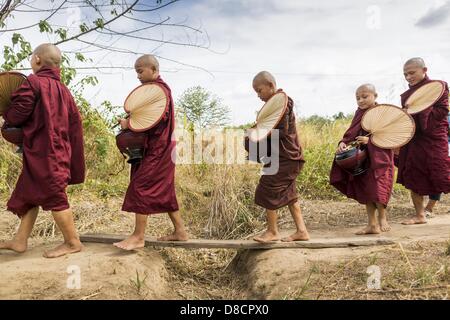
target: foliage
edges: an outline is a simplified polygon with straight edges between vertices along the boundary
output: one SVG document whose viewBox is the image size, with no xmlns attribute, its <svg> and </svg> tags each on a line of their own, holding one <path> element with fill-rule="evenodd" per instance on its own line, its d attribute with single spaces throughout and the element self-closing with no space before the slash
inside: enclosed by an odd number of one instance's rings
<svg viewBox="0 0 450 320">
<path fill-rule="evenodd" d="M 196 128 L 200 129 L 225 126 L 229 120 L 229 110 L 227 106 L 223 105 L 220 99 L 200 86 L 196 86 L 188 89 L 182 94 L 177 103 L 177 113 L 179 113 L 181 117 L 186 118 Z"/>
</svg>

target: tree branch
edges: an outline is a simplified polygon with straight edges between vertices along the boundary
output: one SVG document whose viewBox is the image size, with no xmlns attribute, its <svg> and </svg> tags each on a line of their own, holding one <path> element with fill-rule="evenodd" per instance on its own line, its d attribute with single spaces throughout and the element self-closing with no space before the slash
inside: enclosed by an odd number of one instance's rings
<svg viewBox="0 0 450 320">
<path fill-rule="evenodd" d="M 196 47 L 201 48 L 208 49 L 208 47 L 191 43 L 175 42 L 176 41 L 164 40 L 160 40 L 152 38 L 130 35 L 129 33 L 125 33 L 117 31 L 107 28 L 102 28 L 108 31 L 110 31 L 109 33 L 97 30 L 96 31 L 101 34 L 113 36 L 116 35 L 121 35 L 126 37 L 129 38 L 147 41 L 174 45 L 181 46 Z"/>
<path fill-rule="evenodd" d="M 164 26 L 168 26 L 181 27 L 197 32 L 202 33 L 202 32 L 199 28 L 195 28 L 190 26 L 178 23 L 174 24 L 164 24 Z M 148 21 L 132 17 L 126 15 L 123 17 L 134 21 L 135 21 L 147 24 L 151 24 L 153 25 L 157 23 L 149 21 Z"/>
<path fill-rule="evenodd" d="M 148 52 L 138 52 L 127 49 L 108 46 L 98 44 L 79 39 L 75 40 L 85 44 L 99 48 L 108 50 L 114 52 L 125 54 L 141 55 L 148 54 Z M 204 68 L 193 65 L 188 64 L 172 59 L 166 58 L 156 54 L 152 54 L 156 57 L 162 60 L 168 61 L 171 62 L 184 66 L 203 71 L 207 73 L 212 77 L 215 78 L 214 74 L 208 70 Z"/>
<path fill-rule="evenodd" d="M 92 28 L 84 32 L 82 32 L 79 34 L 63 40 L 59 41 L 53 44 L 57 45 L 73 40 L 78 39 L 78 38 L 87 34 L 93 31 L 95 31 L 101 28 L 101 26 L 97 26 L 94 28 Z M 130 12 L 133 8 L 139 1 L 140 0 L 136 0 L 136 1 L 120 14 L 108 21 L 103 24 L 103 27 L 115 21 L 124 15 L 128 12 Z"/>
<path fill-rule="evenodd" d="M 4 21 L 13 10 L 20 4 L 20 0 L 14 0 L 14 1 L 11 5 L 12 0 L 7 0 L 7 1 L 0 11 L 0 27 L 4 22 Z"/>
<path fill-rule="evenodd" d="M 37 23 L 24 27 L 12 29 L 8 29 L 2 31 L 4 32 L 10 32 L 23 30 L 31 28 L 37 26 L 43 21 L 47 21 L 56 14 L 67 1 L 68 0 L 64 0 L 58 8 L 54 9 L 54 11 L 46 18 Z"/>
<path fill-rule="evenodd" d="M 173 0 L 161 6 L 150 9 L 134 9 L 131 11 L 138 12 L 149 12 L 156 11 L 160 9 L 170 5 L 176 2 L 181 1 L 179 0 Z"/>
</svg>

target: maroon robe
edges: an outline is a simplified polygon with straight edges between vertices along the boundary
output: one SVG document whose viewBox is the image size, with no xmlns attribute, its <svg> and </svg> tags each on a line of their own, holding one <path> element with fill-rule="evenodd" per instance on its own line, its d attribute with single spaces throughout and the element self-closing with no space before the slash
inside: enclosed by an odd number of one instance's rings
<svg viewBox="0 0 450 320">
<path fill-rule="evenodd" d="M 23 167 L 15 188 L 7 205 L 8 209 L 19 216 L 23 215 L 33 207 L 40 206 L 45 210 L 61 211 L 70 208 L 65 191 L 67 185 L 83 183 L 85 176 L 85 166 L 81 117 L 74 100 L 68 88 L 60 82 L 60 69 L 43 67 L 34 75 L 30 75 L 21 87 L 13 94 L 11 105 L 3 116 L 9 126 L 21 126 L 24 134 L 23 147 Z"/>
<path fill-rule="evenodd" d="M 147 132 L 147 137 L 145 145 L 144 157 L 140 162 L 132 165 L 130 183 L 126 193 L 122 209 L 124 211 L 142 214 L 152 214 L 177 211 L 179 209 L 175 191 L 175 152 L 176 142 L 172 137 L 175 127 L 174 106 L 170 88 L 159 76 L 154 82 L 163 86 L 167 93 L 170 100 L 168 109 L 158 124 Z"/>
<path fill-rule="evenodd" d="M 255 203 L 263 208 L 271 210 L 275 210 L 294 203 L 298 200 L 298 195 L 296 187 L 296 179 L 302 169 L 305 162 L 303 156 L 297 133 L 295 117 L 292 98 L 288 98 L 288 105 L 284 114 L 278 125 L 274 129 L 279 129 L 279 150 L 274 150 L 270 148 L 270 136 L 267 143 L 271 158 L 278 155 L 279 159 L 279 169 L 277 173 L 273 175 L 262 175 L 255 193 Z M 271 164 L 269 163 L 264 165 L 268 168 Z"/>
<path fill-rule="evenodd" d="M 369 160 L 369 169 L 363 174 L 356 176 L 352 175 L 340 167 L 333 161 L 330 177 L 330 184 L 332 185 L 342 193 L 348 197 L 357 200 L 360 204 L 375 203 L 379 203 L 387 206 L 392 192 L 394 175 L 394 166 L 393 151 L 375 146 L 370 139 L 367 145 Z M 368 133 L 361 127 L 361 121 L 363 116 L 367 110 L 358 108 L 356 112 L 349 128 L 345 133 L 343 138 L 340 142 L 348 144 L 354 141 L 357 136 L 363 136 Z"/>
<path fill-rule="evenodd" d="M 400 149 L 400 153 L 398 159 L 398 173 L 397 182 L 419 195 L 429 195 L 450 192 L 450 161 L 448 155 L 448 102 L 449 89 L 447 83 L 444 82 L 445 86 L 445 91 L 442 97 L 431 107 L 413 116 L 416 126 L 416 131 L 414 136 L 408 144 Z M 402 94 L 401 97 L 402 106 L 404 106 L 408 98 L 418 89 L 431 81 L 427 76 L 425 79 Z"/>
</svg>

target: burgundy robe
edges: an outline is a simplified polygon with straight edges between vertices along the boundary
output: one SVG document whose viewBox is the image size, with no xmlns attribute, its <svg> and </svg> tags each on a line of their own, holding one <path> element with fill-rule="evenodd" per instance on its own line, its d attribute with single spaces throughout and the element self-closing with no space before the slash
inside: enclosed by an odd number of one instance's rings
<svg viewBox="0 0 450 320">
<path fill-rule="evenodd" d="M 363 174 L 356 176 L 352 175 L 340 167 L 333 161 L 330 177 L 330 184 L 349 198 L 356 199 L 360 204 L 375 203 L 379 203 L 387 206 L 392 192 L 394 175 L 394 166 L 393 151 L 380 148 L 371 143 L 370 139 L 367 145 L 369 160 L 369 169 Z M 367 110 L 358 108 L 356 112 L 349 128 L 345 133 L 343 138 L 340 142 L 348 144 L 355 140 L 357 136 L 363 136 L 368 133 L 361 128 L 361 121 L 363 116 Z"/>
<path fill-rule="evenodd" d="M 138 163 L 132 165 L 130 183 L 126 193 L 122 209 L 124 211 L 142 214 L 152 214 L 177 211 L 179 209 L 175 191 L 175 152 L 176 142 L 172 137 L 175 127 L 174 106 L 170 88 L 159 76 L 154 82 L 163 86 L 169 97 L 170 101 L 168 109 L 158 124 L 147 132 L 147 137 L 145 150 L 143 159 Z"/>
<path fill-rule="evenodd" d="M 431 107 L 413 116 L 416 126 L 416 131 L 414 137 L 408 144 L 400 149 L 400 153 L 398 159 L 398 173 L 397 182 L 419 195 L 429 195 L 450 192 L 450 161 L 448 155 L 448 122 L 447 118 L 448 114 L 448 99 L 449 91 L 447 83 L 445 83 L 445 91 L 441 99 Z M 402 106 L 404 106 L 408 98 L 419 88 L 425 84 L 431 82 L 427 76 L 423 81 L 409 89 L 401 95 Z"/>
<path fill-rule="evenodd" d="M 270 157 L 279 156 L 279 169 L 277 173 L 273 175 L 262 175 L 255 193 L 255 203 L 263 208 L 271 210 L 275 210 L 294 203 L 298 200 L 298 195 L 296 187 L 296 181 L 297 177 L 301 171 L 305 162 L 303 156 L 297 133 L 295 117 L 292 98 L 288 98 L 288 105 L 284 114 L 278 125 L 274 129 L 279 129 L 279 150 L 274 150 L 270 148 L 270 136 L 267 143 L 270 151 Z M 268 168 L 271 164 L 269 163 L 264 165 Z"/>
<path fill-rule="evenodd" d="M 68 88 L 60 82 L 60 69 L 43 67 L 34 75 L 30 75 L 21 87 L 13 94 L 11 105 L 3 116 L 9 126 L 21 126 L 24 134 L 23 149 L 23 167 L 15 188 L 7 205 L 8 209 L 19 216 L 23 215 L 33 207 L 40 206 L 45 210 L 61 211 L 70 208 L 65 191 L 68 184 L 78 184 L 83 182 L 85 177 L 85 166 L 81 117 L 74 100 Z"/>
</svg>

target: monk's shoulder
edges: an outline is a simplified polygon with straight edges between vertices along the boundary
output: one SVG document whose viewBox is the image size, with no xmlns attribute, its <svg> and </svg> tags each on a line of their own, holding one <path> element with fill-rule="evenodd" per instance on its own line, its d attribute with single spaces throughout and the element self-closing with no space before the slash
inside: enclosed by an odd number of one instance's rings
<svg viewBox="0 0 450 320">
<path fill-rule="evenodd" d="M 292 98 L 290 96 L 286 95 L 287 97 L 287 101 L 288 99 L 287 104 L 286 110 L 285 112 L 289 115 L 291 114 L 293 109 L 294 109 L 294 102 Z"/>
<path fill-rule="evenodd" d="M 448 92 L 449 90 L 448 83 L 447 82 L 442 80 L 437 80 L 440 82 L 444 85 L 446 91 Z"/>
<path fill-rule="evenodd" d="M 355 111 L 353 115 L 353 119 L 354 119 L 365 114 L 365 112 L 369 109 L 362 109 L 358 107 Z"/>
<path fill-rule="evenodd" d="M 40 81 L 38 76 L 34 74 L 29 74 L 31 75 L 27 76 L 27 81 L 32 91 L 33 90 L 36 93 L 34 94 L 39 94 L 40 92 Z"/>
</svg>

